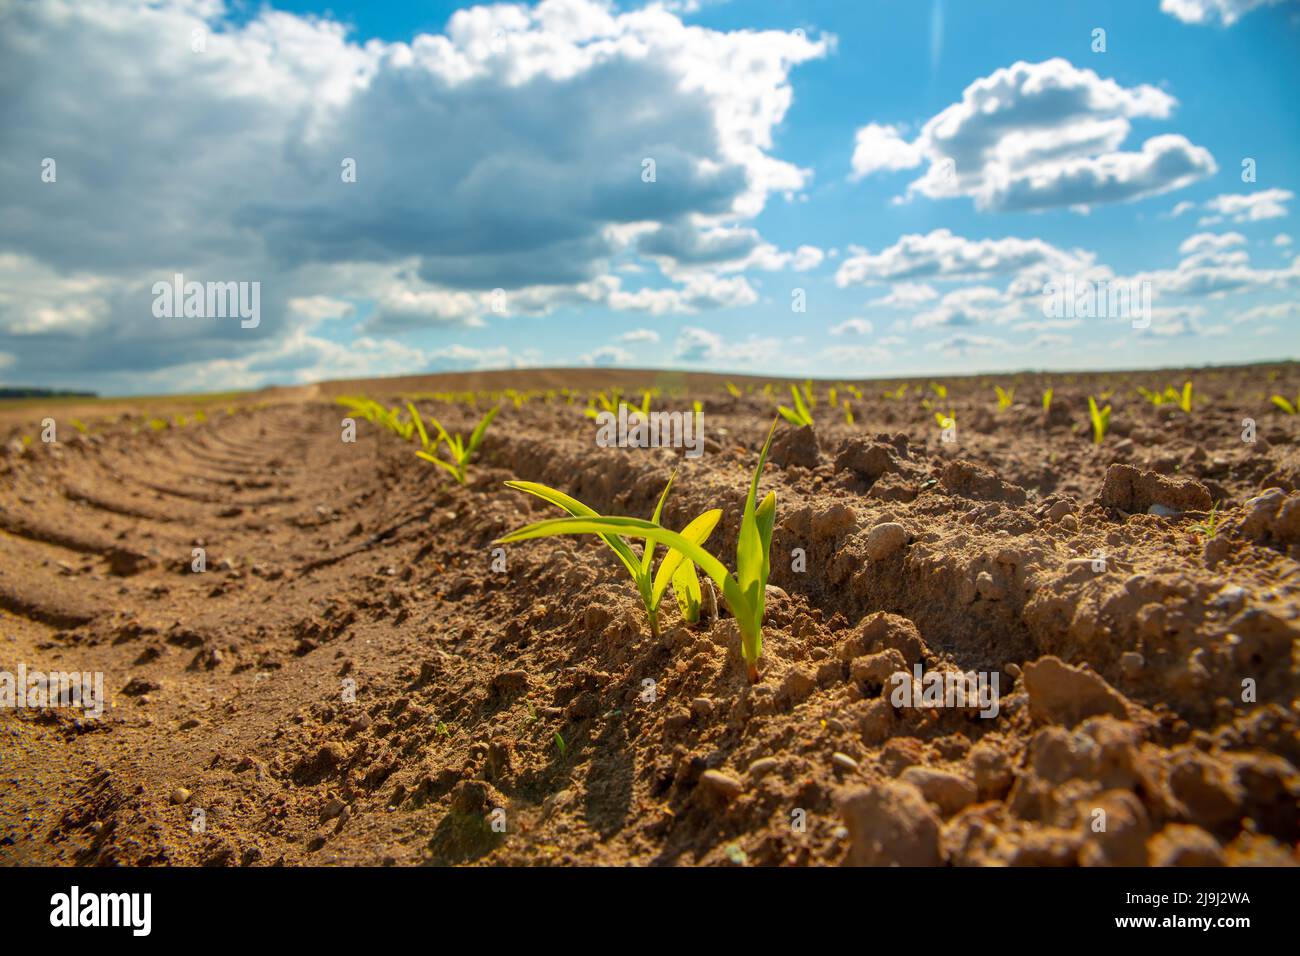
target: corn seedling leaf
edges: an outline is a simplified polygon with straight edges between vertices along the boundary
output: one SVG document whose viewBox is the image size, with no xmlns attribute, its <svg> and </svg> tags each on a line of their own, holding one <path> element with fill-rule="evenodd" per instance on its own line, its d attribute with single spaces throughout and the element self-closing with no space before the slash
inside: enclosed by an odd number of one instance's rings
<svg viewBox="0 0 1300 956">
<path fill-rule="evenodd" d="M 579 501 L 557 490 L 538 483 L 522 481 L 507 481 L 506 485 L 511 488 L 529 493 L 558 507 L 575 517 L 599 517 L 598 513 Z M 640 570 L 640 564 L 635 554 L 625 540 L 615 535 L 602 535 L 601 537 L 620 559 L 630 574 L 636 579 Z"/>
<path fill-rule="evenodd" d="M 418 411 L 412 402 L 408 402 L 407 405 L 411 418 L 418 432 L 421 442 L 421 447 L 424 451 L 429 449 L 429 438 L 422 419 Z"/>
<path fill-rule="evenodd" d="M 1089 395 L 1089 414 L 1094 434 L 1094 444 L 1099 446 L 1103 443 L 1105 435 L 1108 430 L 1111 412 L 1111 405 L 1106 405 L 1104 409 L 1099 409 L 1096 400 Z"/>
<path fill-rule="evenodd" d="M 653 603 L 657 607 L 669 584 L 676 586 L 676 577 L 683 566 L 694 568 L 692 564 L 681 551 L 670 549 L 661 562 L 654 579 L 651 595 Z M 708 538 L 722 517 L 722 509 L 712 509 L 703 513 L 691 522 L 682 530 L 681 537 L 701 547 Z M 652 547 L 647 543 L 647 551 Z"/>
<path fill-rule="evenodd" d="M 1294 404 L 1284 397 L 1280 395 L 1272 395 L 1270 399 L 1272 403 L 1282 410 L 1286 414 L 1293 415 L 1297 413 L 1297 408 L 1300 408 L 1300 396 L 1297 396 L 1297 400 Z"/>
</svg>

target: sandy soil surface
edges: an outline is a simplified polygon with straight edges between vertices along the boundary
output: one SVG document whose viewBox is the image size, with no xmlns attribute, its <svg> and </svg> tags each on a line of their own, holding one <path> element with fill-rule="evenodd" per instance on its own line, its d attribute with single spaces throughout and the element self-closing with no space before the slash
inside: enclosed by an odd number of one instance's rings
<svg viewBox="0 0 1300 956">
<path fill-rule="evenodd" d="M 511 478 L 549 483 L 604 513 L 648 517 L 673 467 L 681 466 L 662 521 L 676 529 L 710 506 L 725 510 L 708 546 L 732 568 L 745 487 L 776 405 L 749 379 L 734 398 L 716 376 L 561 371 L 340 383 L 250 396 L 178 427 L 144 428 L 129 402 L 54 410 L 60 442 L 36 442 L 42 410 L 30 405 L 0 413 L 0 670 L 102 672 L 108 707 L 97 720 L 72 707 L 0 710 L 0 864 L 130 865 L 533 864 L 915 864 L 919 865 L 1296 864 L 1300 826 L 1297 637 L 1300 633 L 1300 421 L 1267 401 L 1300 390 L 1300 369 L 1286 365 L 1183 372 L 947 379 L 947 401 L 916 379 L 901 398 L 883 396 L 899 383 L 861 383 L 850 426 L 819 384 L 815 428 L 781 425 L 761 487 L 778 495 L 761 680 L 748 683 L 728 609 L 686 627 L 669 597 L 660 638 L 651 637 L 636 592 L 611 551 L 590 537 L 493 545 L 504 532 L 559 512 L 503 485 Z M 365 394 L 387 402 L 438 390 L 595 388 L 614 382 L 662 387 L 656 408 L 705 408 L 706 453 L 597 447 L 594 423 L 560 395 L 505 403 L 462 487 L 392 434 L 362 420 L 355 444 L 341 441 L 339 394 Z M 897 704 L 895 673 L 973 673 L 998 682 L 997 712 L 923 699 Z M 1133 388 L 1178 385 L 1195 382 L 1193 413 L 1143 402 Z M 1104 445 L 1092 444 L 1085 397 L 1110 392 L 1114 414 Z M 418 407 L 467 432 L 483 409 L 422 398 Z M 956 411 L 956 442 L 944 442 L 934 411 Z M 1016 385 L 1012 407 L 997 411 L 992 384 Z M 63 419 L 84 415 L 85 434 Z"/>
</svg>

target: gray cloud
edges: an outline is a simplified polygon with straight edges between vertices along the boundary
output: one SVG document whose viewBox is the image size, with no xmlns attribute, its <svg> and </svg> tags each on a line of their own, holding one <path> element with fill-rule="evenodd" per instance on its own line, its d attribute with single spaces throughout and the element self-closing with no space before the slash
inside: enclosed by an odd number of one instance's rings
<svg viewBox="0 0 1300 956">
<path fill-rule="evenodd" d="M 193 362 L 240 361 L 284 343 L 306 320 L 289 303 L 316 294 L 375 301 L 372 332 L 478 322 L 492 315 L 488 294 L 500 287 L 524 310 L 545 311 L 557 303 L 607 301 L 607 261 L 627 243 L 617 230 L 640 223 L 668 225 L 683 256 L 699 245 L 689 234 L 756 215 L 771 192 L 799 189 L 808 174 L 763 150 L 790 102 L 788 75 L 794 64 L 823 55 L 829 43 L 777 31 L 723 33 L 687 26 L 665 11 L 616 12 L 589 0 L 547 0 L 536 7 L 484 6 L 454 14 L 444 34 L 418 36 L 409 43 L 351 43 L 340 24 L 265 9 L 245 24 L 228 23 L 214 0 L 130 4 L 104 0 L 47 0 L 31 4 L 0 4 L 0 82 L 5 90 L 0 166 L 0 346 L 30 376 L 66 375 L 104 369 L 180 369 Z M 212 320 L 157 320 L 150 312 L 152 283 L 178 272 L 198 281 L 261 281 L 263 320 L 256 330 Z M 279 367 L 313 368 L 329 344 L 296 342 L 277 352 Z M 44 157 L 56 161 L 57 181 L 40 181 Z M 655 182 L 641 180 L 644 158 L 656 160 Z M 343 160 L 356 160 L 356 182 L 343 182 Z M 696 308 L 710 305 L 708 294 L 681 293 Z"/>
</svg>

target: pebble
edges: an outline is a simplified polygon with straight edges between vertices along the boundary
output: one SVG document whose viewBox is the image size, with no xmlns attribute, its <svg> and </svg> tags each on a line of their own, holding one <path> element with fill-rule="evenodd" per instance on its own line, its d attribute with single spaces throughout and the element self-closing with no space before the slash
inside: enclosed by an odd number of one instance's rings
<svg viewBox="0 0 1300 956">
<path fill-rule="evenodd" d="M 1074 511 L 1074 505 L 1068 501 L 1062 500 L 1054 503 L 1049 512 L 1048 516 L 1053 523 L 1057 523 Z"/>
<path fill-rule="evenodd" d="M 856 772 L 860 769 L 858 762 L 848 755 L 841 752 L 836 752 L 832 754 L 831 762 L 836 769 L 848 772 Z"/>
<path fill-rule="evenodd" d="M 192 795 L 191 791 L 182 787 L 178 787 L 172 791 L 170 798 L 171 802 L 175 804 L 182 804 L 188 801 Z"/>
<path fill-rule="evenodd" d="M 699 783 L 701 787 L 726 799 L 731 800 L 739 796 L 743 791 L 743 785 L 735 778 L 716 770 L 707 770 L 699 777 Z"/>
<path fill-rule="evenodd" d="M 869 558 L 878 561 L 887 558 L 906 544 L 908 539 L 908 533 L 902 525 L 895 522 L 889 522 L 874 526 L 868 534 L 865 544 L 865 549 Z"/>
<path fill-rule="evenodd" d="M 789 601 L 789 594 L 783 589 L 775 585 L 769 584 L 765 588 L 766 600 L 770 602 L 775 600 L 782 601 Z"/>
</svg>

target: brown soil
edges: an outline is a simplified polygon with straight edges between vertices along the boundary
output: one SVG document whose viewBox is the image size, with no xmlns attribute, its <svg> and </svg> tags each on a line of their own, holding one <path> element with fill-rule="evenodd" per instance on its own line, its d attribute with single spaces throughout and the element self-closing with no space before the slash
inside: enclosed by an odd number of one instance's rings
<svg viewBox="0 0 1300 956">
<path fill-rule="evenodd" d="M 1016 379 L 1018 404 L 996 412 L 990 379 L 951 379 L 959 442 L 944 444 L 920 381 L 899 401 L 867 383 L 851 427 L 821 402 L 813 432 L 783 425 L 762 485 L 779 496 L 761 681 L 748 685 L 729 615 L 685 628 L 669 596 L 660 640 L 650 637 L 635 592 L 610 551 L 590 537 L 509 545 L 506 572 L 493 571 L 493 541 L 506 531 L 557 512 L 502 485 L 511 477 L 548 482 L 603 512 L 647 517 L 680 452 L 597 447 L 581 406 L 537 399 L 499 414 L 465 487 L 454 486 L 393 435 L 360 421 L 355 445 L 341 442 L 336 394 L 361 392 L 384 400 L 442 388 L 601 386 L 611 374 L 551 371 L 323 385 L 253 397 L 233 414 L 210 408 L 207 423 L 153 432 L 112 417 L 93 419 L 88 436 L 60 424 L 60 444 L 20 443 L 44 414 L 29 406 L 0 418 L 0 558 L 0 669 L 103 671 L 112 706 L 96 721 L 74 709 L 0 710 L 0 862 L 8 864 L 1112 864 L 1296 864 L 1300 830 L 1297 639 L 1300 634 L 1300 421 L 1270 406 L 1268 393 L 1297 394 L 1300 370 L 1292 366 Z M 733 400 L 715 377 L 673 375 L 662 407 L 706 406 L 707 453 L 683 464 L 663 518 L 674 529 L 714 505 L 726 512 L 708 544 L 732 566 L 741 502 L 775 403 L 759 391 Z M 890 675 L 920 662 L 924 670 L 996 673 L 1002 694 L 995 718 L 953 707 L 894 707 Z M 1195 381 L 1195 414 L 1143 404 L 1132 386 L 1178 384 Z M 1112 432 L 1099 450 L 1090 443 L 1085 396 L 1115 388 Z M 477 413 L 424 401 L 422 407 L 467 432 Z M 1195 528 L 1215 501 L 1223 527 L 1210 542 Z M 1056 397 L 1046 417 L 1037 398 L 1049 380 Z M 1258 441 L 1242 442 L 1244 417 L 1257 420 Z M 206 549 L 207 571 L 190 572 L 196 546 Z"/>
</svg>

